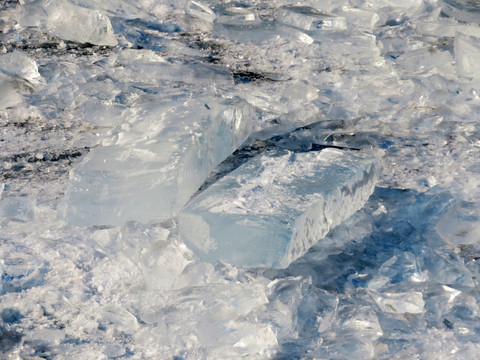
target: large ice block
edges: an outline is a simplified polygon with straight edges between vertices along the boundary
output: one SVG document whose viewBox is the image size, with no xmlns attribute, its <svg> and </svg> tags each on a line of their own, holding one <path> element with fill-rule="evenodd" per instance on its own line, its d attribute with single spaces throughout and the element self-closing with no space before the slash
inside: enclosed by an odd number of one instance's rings
<svg viewBox="0 0 480 360">
<path fill-rule="evenodd" d="M 363 206 L 373 191 L 376 178 L 376 157 L 334 149 L 326 149 L 319 152 L 294 153 L 289 151 L 271 150 L 250 160 L 202 192 L 187 205 L 179 215 L 180 234 L 187 245 L 204 261 L 221 261 L 240 266 L 255 267 L 260 266 L 285 267 L 302 255 L 314 244 L 326 235 L 328 231 L 349 217 Z"/>
<path fill-rule="evenodd" d="M 109 17 L 99 11 L 76 5 L 67 0 L 44 0 L 42 1 L 35 1 L 28 4 L 26 6 L 24 15 L 20 22 L 23 26 L 38 27 L 45 27 L 49 35 L 57 37 L 64 40 L 82 43 L 90 43 L 96 45 L 102 45 L 113 46 L 118 45 Z"/>
<path fill-rule="evenodd" d="M 88 154 L 85 159 L 71 174 L 71 183 L 64 203 L 60 208 L 59 214 L 72 224 L 83 225 L 119 225 L 130 219 L 142 222 L 166 219 L 175 215 L 196 191 L 215 167 L 235 150 L 246 138 L 250 133 L 252 115 L 246 102 L 234 99 L 216 100 L 209 98 L 196 98 L 176 105 L 168 103 L 144 105 L 138 112 L 139 120 L 131 125 L 131 129 L 110 140 L 111 145 L 98 147 Z"/>
<path fill-rule="evenodd" d="M 455 59 L 457 74 L 462 77 L 473 78 L 477 79 L 480 78 L 480 62 L 473 60 L 478 58 L 480 55 L 480 38 L 469 36 L 459 33 L 457 33 L 455 37 L 454 44 Z"/>
<path fill-rule="evenodd" d="M 480 23 L 480 4 L 478 1 L 466 0 L 441 0 L 440 4 L 443 12 L 450 16 L 454 17 L 461 21 L 465 22 L 469 22 Z"/>
<path fill-rule="evenodd" d="M 41 82 L 42 78 L 38 71 L 37 63 L 32 59 L 25 53 L 21 51 L 13 51 L 8 53 L 0 55 L 0 71 L 7 75 L 14 76 L 16 75 L 24 78 L 33 84 L 37 84 Z"/>
</svg>

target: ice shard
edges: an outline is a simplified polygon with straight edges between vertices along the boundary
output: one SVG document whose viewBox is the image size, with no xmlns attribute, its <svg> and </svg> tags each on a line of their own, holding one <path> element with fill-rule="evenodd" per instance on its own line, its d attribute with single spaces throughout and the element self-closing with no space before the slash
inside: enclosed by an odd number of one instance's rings
<svg viewBox="0 0 480 360">
<path fill-rule="evenodd" d="M 146 105 L 138 109 L 138 121 L 122 126 L 130 129 L 109 140 L 112 144 L 95 148 L 71 174 L 71 184 L 66 196 L 66 200 L 59 210 L 59 214 L 71 224 L 80 225 L 120 225 L 129 220 L 144 222 L 166 219 L 175 215 L 196 191 L 215 167 L 235 150 L 250 134 L 252 113 L 247 103 L 236 99 L 215 100 L 211 98 L 195 98 L 184 102 Z"/>
<path fill-rule="evenodd" d="M 376 161 L 374 156 L 334 149 L 325 149 L 318 152 L 304 152 L 296 153 L 285 150 L 271 150 L 250 160 L 206 189 L 190 202 L 179 215 L 180 234 L 185 242 L 202 260 L 212 262 L 221 261 L 240 266 L 253 267 L 269 266 L 274 267 L 285 267 L 302 255 L 314 244 L 326 235 L 328 231 L 342 222 L 362 207 L 373 191 L 376 179 Z"/>
</svg>

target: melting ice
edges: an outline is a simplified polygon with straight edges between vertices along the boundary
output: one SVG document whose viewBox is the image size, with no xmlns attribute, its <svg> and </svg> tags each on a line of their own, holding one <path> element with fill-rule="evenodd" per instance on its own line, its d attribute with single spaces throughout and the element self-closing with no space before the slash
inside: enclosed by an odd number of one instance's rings
<svg viewBox="0 0 480 360">
<path fill-rule="evenodd" d="M 307 1 L 141 0 L 134 3 L 121 0 L 20 0 L 0 3 L 0 358 L 111 359 L 119 358 L 234 359 L 387 359 L 398 358 L 473 359 L 479 357 L 479 274 L 480 128 L 478 123 L 480 31 L 478 2 L 465 0 L 317 0 Z M 194 243 L 213 244 L 225 255 L 247 250 L 246 262 L 274 254 L 240 246 L 238 251 L 225 251 L 225 239 L 238 236 L 238 245 L 254 234 L 277 245 L 276 238 L 289 243 L 293 234 L 307 228 L 300 223 L 306 213 L 321 228 L 316 236 L 307 236 L 298 257 L 288 257 L 285 247 L 261 268 L 248 268 L 194 247 Z M 336 227 L 324 227 L 310 207 L 340 198 L 310 186 L 342 169 L 349 175 L 333 187 L 364 185 L 365 192 L 350 191 L 332 220 Z M 371 153 L 378 158 L 376 186 L 368 180 Z M 235 222 L 240 215 L 256 226 L 263 221 L 269 226 L 254 228 Z M 196 215 L 207 226 L 193 227 L 184 217 Z M 318 165 L 328 153 L 330 173 L 321 172 Z"/>
</svg>

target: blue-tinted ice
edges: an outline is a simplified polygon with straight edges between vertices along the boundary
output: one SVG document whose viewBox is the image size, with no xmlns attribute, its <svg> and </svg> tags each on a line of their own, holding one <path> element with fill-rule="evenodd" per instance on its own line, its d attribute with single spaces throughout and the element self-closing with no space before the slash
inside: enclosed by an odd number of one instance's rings
<svg viewBox="0 0 480 360">
<path fill-rule="evenodd" d="M 280 0 L 272 1 L 250 0 L 1 0 L 0 5 L 0 358 L 145 359 L 443 359 L 479 359 L 480 199 L 480 47 L 479 2 L 475 0 Z M 286 160 L 314 155 L 282 152 L 259 154 L 256 144 L 302 152 L 331 146 L 382 153 L 375 190 L 363 207 L 332 230 L 285 269 L 236 267 L 225 262 L 203 262 L 183 243 L 176 218 L 163 222 L 154 206 L 163 207 L 151 185 L 162 181 L 162 156 L 184 158 L 196 149 L 218 162 L 202 144 L 175 153 L 170 147 L 197 136 L 216 149 L 207 115 L 252 106 L 256 146 L 244 147 L 213 171 L 209 180 L 256 153 L 261 162 L 295 167 Z M 296 220 L 316 201 L 313 195 L 302 203 L 295 191 L 260 196 L 269 183 L 262 172 L 245 175 L 244 179 L 260 178 L 233 207 L 244 208 L 252 201 L 250 214 L 225 214 L 236 227 L 222 239 L 271 231 L 277 240 L 288 242 Z M 188 181 L 170 187 L 169 199 L 189 198 L 194 184 Z M 56 216 L 62 201 L 70 222 L 108 224 L 113 217 L 122 226 L 72 226 Z M 204 212 L 197 217 L 218 234 L 223 214 Z M 266 226 L 262 229 L 234 224 L 235 216 Z M 198 127 L 188 122 L 191 133 L 181 127 L 189 116 L 200 119 Z M 298 165 L 294 181 L 318 180 L 304 175 Z M 192 168 L 200 185 L 207 169 Z M 285 218 L 259 212 L 269 205 Z M 172 169 L 172 176 L 180 178 L 185 172 Z M 115 210 L 127 215 L 117 220 Z M 226 154 L 236 149 L 233 142 Z"/>
<path fill-rule="evenodd" d="M 319 152 L 293 153 L 295 152 L 272 150 L 252 159 L 223 178 L 193 199 L 179 215 L 180 232 L 187 245 L 203 260 L 214 262 L 221 261 L 241 266 L 256 267 L 264 266 L 277 267 L 286 267 L 293 261 L 307 252 L 310 247 L 326 235 L 328 231 L 349 217 L 363 206 L 373 191 L 376 178 L 375 157 L 334 149 L 326 149 Z"/>
<path fill-rule="evenodd" d="M 84 225 L 119 225 L 128 220 L 144 222 L 168 219 L 175 215 L 196 191 L 215 167 L 235 150 L 250 134 L 252 115 L 246 102 L 233 99 L 219 100 L 200 98 L 177 104 L 151 104 L 142 108 L 138 121 L 131 126 L 131 130 L 121 132 L 112 140 L 113 144 L 95 148 L 71 174 L 71 185 L 64 205 L 61 211 L 64 218 L 71 224 Z"/>
</svg>

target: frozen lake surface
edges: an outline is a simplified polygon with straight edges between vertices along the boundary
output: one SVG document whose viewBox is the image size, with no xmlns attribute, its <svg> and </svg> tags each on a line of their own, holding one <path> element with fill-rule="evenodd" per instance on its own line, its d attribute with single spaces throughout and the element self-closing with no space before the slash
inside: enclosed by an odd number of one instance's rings
<svg viewBox="0 0 480 360">
<path fill-rule="evenodd" d="M 480 357 L 480 119 L 480 5 L 474 0 L 312 0 L 308 1 L 210 0 L 141 0 L 133 3 L 125 0 L 8 0 L 0 3 L 0 355 L 3 359 L 474 359 Z M 335 224 L 325 237 L 321 231 L 305 235 L 300 255 L 278 265 L 244 267 L 201 255 L 193 245 L 229 247 L 230 238 L 249 236 L 250 226 L 283 257 L 286 251 L 275 240 L 310 227 L 298 225 L 307 213 L 310 224 Z M 340 195 L 329 195 L 314 163 L 327 154 L 335 154 L 329 168 L 357 181 L 337 188 L 356 202 L 351 212 Z M 335 218 L 321 222 L 310 209 L 320 202 L 320 195 Z M 195 211 L 209 221 L 199 227 L 181 219 Z M 375 188 L 369 170 L 361 170 L 366 158 L 376 163 Z M 223 226 L 240 215 L 246 220 L 230 228 Z M 257 248 L 247 241 L 242 250 L 257 255 Z M 357 198 L 352 188 L 370 188 Z M 355 166 L 340 170 L 355 159 Z"/>
</svg>

